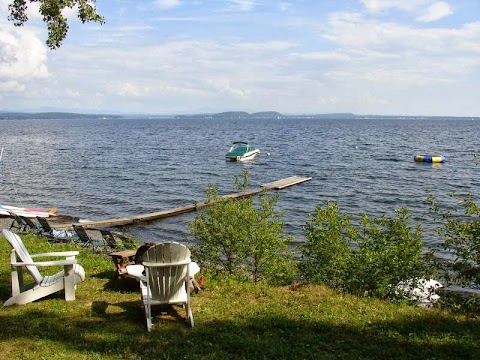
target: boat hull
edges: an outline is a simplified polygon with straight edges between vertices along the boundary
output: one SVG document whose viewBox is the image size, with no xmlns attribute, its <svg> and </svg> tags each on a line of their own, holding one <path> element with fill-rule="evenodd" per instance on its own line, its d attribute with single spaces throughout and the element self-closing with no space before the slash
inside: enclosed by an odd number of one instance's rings
<svg viewBox="0 0 480 360">
<path fill-rule="evenodd" d="M 56 214 L 57 210 L 56 208 L 48 209 L 27 208 L 5 205 L 0 205 L 0 215 L 5 215 L 9 216 L 10 212 L 17 214 L 15 215 L 23 216 L 31 218 L 37 217 L 48 217 Z"/>
<path fill-rule="evenodd" d="M 253 160 L 260 152 L 258 149 L 257 150 L 251 151 L 246 153 L 242 155 L 226 155 L 226 159 L 227 161 L 236 162 L 241 162 Z"/>
</svg>

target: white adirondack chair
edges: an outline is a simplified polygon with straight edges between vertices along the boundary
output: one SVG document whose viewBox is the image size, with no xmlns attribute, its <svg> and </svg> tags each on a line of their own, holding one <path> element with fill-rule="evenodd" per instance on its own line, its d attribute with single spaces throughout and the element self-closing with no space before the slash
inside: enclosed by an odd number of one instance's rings
<svg viewBox="0 0 480 360">
<path fill-rule="evenodd" d="M 147 330 L 151 332 L 152 324 L 152 314 L 151 307 L 155 305 L 170 304 L 176 304 L 183 305 L 186 311 L 187 319 L 191 327 L 195 326 L 190 302 L 189 281 L 190 275 L 188 266 L 191 262 L 190 255 L 190 250 L 184 245 L 174 242 L 165 242 L 156 245 L 147 250 L 143 257 L 143 265 L 145 269 L 145 276 L 140 276 L 140 287 L 145 310 Z"/>
<path fill-rule="evenodd" d="M 4 237 L 8 240 L 12 247 L 11 254 L 11 266 L 12 296 L 2 305 L 7 306 L 15 304 L 26 304 L 62 290 L 64 291 L 66 301 L 71 301 L 75 300 L 75 285 L 85 279 L 85 272 L 82 266 L 78 264 L 76 258 L 78 251 L 58 252 L 54 252 L 30 255 L 20 237 L 16 234 L 3 228 L 2 232 Z M 46 276 L 42 276 L 37 267 L 63 266 L 63 270 L 53 275 Z M 34 262 L 33 257 L 63 257 L 66 259 L 60 260 Z M 33 279 L 33 283 L 25 284 L 23 273 L 25 267 L 28 271 Z"/>
</svg>

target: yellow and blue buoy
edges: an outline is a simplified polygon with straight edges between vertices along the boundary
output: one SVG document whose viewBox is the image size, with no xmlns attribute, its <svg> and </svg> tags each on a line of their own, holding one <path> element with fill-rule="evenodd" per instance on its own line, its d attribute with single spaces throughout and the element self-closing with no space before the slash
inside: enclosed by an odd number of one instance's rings
<svg viewBox="0 0 480 360">
<path fill-rule="evenodd" d="M 442 163 L 446 161 L 445 157 L 442 155 L 417 155 L 413 157 L 416 162 L 421 162 L 438 163 Z"/>
</svg>

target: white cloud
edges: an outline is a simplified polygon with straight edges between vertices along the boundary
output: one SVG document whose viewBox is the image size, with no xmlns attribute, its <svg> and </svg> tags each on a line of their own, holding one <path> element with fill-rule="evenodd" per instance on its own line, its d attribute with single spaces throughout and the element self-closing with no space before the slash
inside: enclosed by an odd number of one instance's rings
<svg viewBox="0 0 480 360">
<path fill-rule="evenodd" d="M 2 86 L 0 91 L 21 91 L 25 90 L 24 83 L 38 79 L 44 79 L 49 75 L 47 65 L 47 52 L 45 47 L 34 31 L 27 27 L 19 29 L 14 27 L 13 24 L 0 22 L 0 82 L 7 84 Z"/>
<path fill-rule="evenodd" d="M 341 103 L 341 99 L 339 97 L 335 96 L 330 96 L 326 95 L 328 96 L 321 96 L 318 98 L 318 102 L 323 105 L 333 105 Z"/>
<path fill-rule="evenodd" d="M 474 79 L 480 80 L 480 22 L 461 25 L 457 28 L 418 28 L 396 22 L 382 22 L 358 13 L 336 13 L 329 18 L 325 28 L 329 30 L 323 36 L 331 41 L 332 49 L 323 51 L 314 51 L 294 54 L 297 69 L 302 69 L 302 77 L 329 90 L 323 90 L 317 101 L 328 106 L 330 97 L 338 97 L 342 99 L 338 106 L 349 111 L 365 113 L 367 108 L 375 108 L 375 112 L 391 112 L 396 108 L 397 113 L 422 113 L 422 109 L 429 109 L 430 113 L 441 112 L 433 103 L 435 97 L 429 94 L 434 90 L 441 94 L 458 99 L 471 98 L 472 89 L 465 86 Z M 412 104 L 412 108 L 404 109 L 399 108 L 399 104 Z M 448 107 L 444 107 L 444 114 L 453 111 Z M 462 110 L 457 110 L 455 114 L 461 114 Z M 313 93 L 315 86 L 310 84 Z M 316 91 L 322 91 L 318 85 Z M 368 92 L 368 97 L 361 95 Z"/>
<path fill-rule="evenodd" d="M 282 56 L 293 44 L 274 41 L 265 43 L 255 42 L 182 40 L 165 42 L 146 48 L 139 47 L 123 49 L 100 48 L 87 53 L 80 48 L 69 47 L 51 66 L 63 69 L 55 74 L 60 83 L 50 87 L 59 88 L 72 88 L 76 85 L 83 98 L 89 98 L 93 104 L 93 96 L 97 91 L 104 95 L 101 99 L 102 106 L 117 111 L 132 111 L 126 109 L 134 109 L 138 111 L 175 111 L 170 109 L 198 109 L 209 104 L 218 104 L 227 108 L 252 106 L 248 102 L 259 101 L 258 107 L 263 107 L 256 95 L 269 101 L 270 95 L 286 78 L 290 82 L 296 79 L 290 75 L 282 73 L 283 61 Z M 94 69 L 84 63 L 95 64 Z M 145 107 L 138 107 L 141 101 Z M 89 79 L 88 83 L 81 79 Z M 118 101 L 120 95 L 123 101 Z"/>
<path fill-rule="evenodd" d="M 378 52 L 387 55 L 396 55 L 400 58 L 406 55 L 418 55 L 419 60 L 429 55 L 438 56 L 438 54 L 448 57 L 452 56 L 457 51 L 473 53 L 477 52 L 480 45 L 478 41 L 480 34 L 480 22 L 467 24 L 457 29 L 439 28 L 417 28 L 393 22 L 382 22 L 366 18 L 360 14 L 344 13 L 336 13 L 330 17 L 327 31 L 324 36 L 338 47 L 345 50 L 368 54 Z"/>
<path fill-rule="evenodd" d="M 80 92 L 78 90 L 66 89 L 65 89 L 64 93 L 66 97 L 71 98 L 80 98 Z"/>
<path fill-rule="evenodd" d="M 347 54 L 342 51 L 317 51 L 316 52 L 298 53 L 294 53 L 290 56 L 299 59 L 317 60 L 326 61 L 341 61 L 343 62 L 351 60 L 351 55 Z"/>
<path fill-rule="evenodd" d="M 216 78 L 218 79 L 207 80 L 207 82 L 211 87 L 211 88 L 217 92 L 225 93 L 237 97 L 248 97 L 253 93 L 249 90 L 240 88 L 237 86 L 233 86 L 231 82 L 228 78 Z"/>
<path fill-rule="evenodd" d="M 432 0 L 360 0 L 367 10 L 371 12 L 378 12 L 392 8 L 407 11 L 412 11 L 426 4 Z"/>
<path fill-rule="evenodd" d="M 239 49 L 243 51 L 253 51 L 259 53 L 263 53 L 272 51 L 274 52 L 286 50 L 291 48 L 295 45 L 293 43 L 285 41 L 270 41 L 266 42 L 242 42 L 235 46 Z"/>
<path fill-rule="evenodd" d="M 182 1 L 178 0 L 157 0 L 155 1 L 155 5 L 157 8 L 164 9 L 169 9 L 174 8 L 180 5 Z"/>
<path fill-rule="evenodd" d="M 449 4 L 443 1 L 439 1 L 441 2 L 436 2 L 428 7 L 425 11 L 421 16 L 416 19 L 423 22 L 429 22 L 436 21 L 440 19 L 450 15 L 454 13 L 449 5 Z"/>
<path fill-rule="evenodd" d="M 17 81 L 13 80 L 8 80 L 6 81 L 1 81 L 0 84 L 0 95 L 6 93 L 19 93 L 24 91 L 26 87 Z"/>
<path fill-rule="evenodd" d="M 119 85 L 118 85 L 115 90 L 116 94 L 120 96 L 131 97 L 140 97 L 148 95 L 150 93 L 150 89 L 149 88 L 142 85 L 135 84 L 131 83 L 123 83 Z"/>
<path fill-rule="evenodd" d="M 62 10 L 62 15 L 66 17 L 69 22 L 73 21 L 78 19 L 78 6 L 75 6 L 71 8 L 67 7 Z"/>
<path fill-rule="evenodd" d="M 423 14 L 416 18 L 418 21 L 427 22 L 432 22 L 453 14 L 451 6 L 445 1 L 432 2 L 432 0 L 360 0 L 368 12 L 375 13 L 390 9 L 394 9 L 411 12 L 420 12 Z"/>
<path fill-rule="evenodd" d="M 294 5 L 290 2 L 280 2 L 282 3 L 278 4 L 278 7 L 281 12 L 285 12 L 292 8 L 293 6 Z"/>
<path fill-rule="evenodd" d="M 231 4 L 231 5 L 230 9 L 233 10 L 245 12 L 251 11 L 257 4 L 257 0 L 228 0 Z"/>
</svg>

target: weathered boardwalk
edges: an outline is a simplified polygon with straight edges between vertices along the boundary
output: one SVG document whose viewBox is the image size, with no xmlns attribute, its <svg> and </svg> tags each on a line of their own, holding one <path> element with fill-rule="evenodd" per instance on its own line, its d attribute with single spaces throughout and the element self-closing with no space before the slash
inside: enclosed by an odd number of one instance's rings
<svg viewBox="0 0 480 360">
<path fill-rule="evenodd" d="M 287 178 L 279 180 L 266 184 L 262 185 L 262 189 L 264 188 L 268 190 L 280 190 L 285 188 L 291 186 L 311 180 L 311 177 L 292 176 L 292 177 Z"/>
<path fill-rule="evenodd" d="M 68 230 L 73 228 L 73 225 L 80 225 L 86 228 L 98 228 L 130 225 L 142 222 L 146 222 L 193 212 L 208 206 L 204 201 L 185 206 L 171 209 L 129 217 L 95 221 L 55 224 L 55 228 Z M 230 198 L 239 199 L 256 195 L 264 190 L 279 190 L 311 180 L 311 177 L 292 176 L 291 177 L 264 184 L 258 188 L 247 190 L 241 192 L 222 196 L 223 199 Z"/>
</svg>

